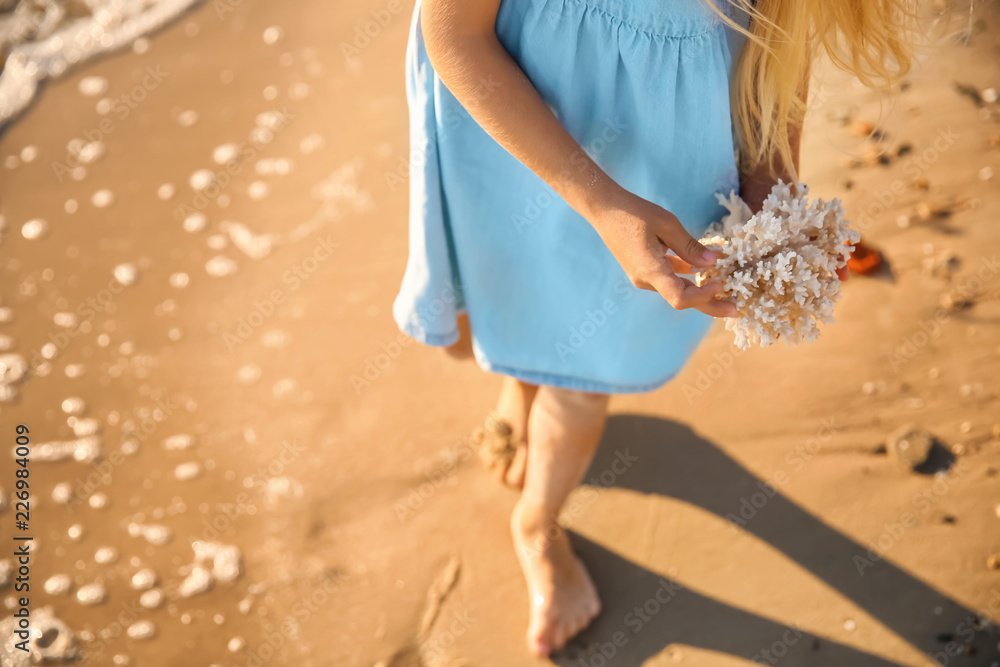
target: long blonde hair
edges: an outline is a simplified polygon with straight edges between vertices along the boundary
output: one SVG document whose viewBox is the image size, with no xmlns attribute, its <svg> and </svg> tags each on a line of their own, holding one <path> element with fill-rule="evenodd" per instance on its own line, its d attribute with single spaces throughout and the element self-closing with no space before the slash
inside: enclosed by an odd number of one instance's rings
<svg viewBox="0 0 1000 667">
<path fill-rule="evenodd" d="M 918 22 L 912 0 L 737 0 L 729 0 L 732 7 L 750 15 L 750 30 L 745 30 L 708 0 L 727 23 L 747 36 L 743 52 L 734 67 L 732 94 L 733 121 L 737 129 L 741 172 L 748 173 L 766 165 L 773 174 L 783 173 L 797 179 L 789 141 L 789 129 L 801 126 L 807 104 L 801 99 L 813 58 L 825 52 L 836 66 L 857 76 L 862 83 L 875 88 L 888 86 L 908 72 L 914 59 L 913 37 Z"/>
</svg>

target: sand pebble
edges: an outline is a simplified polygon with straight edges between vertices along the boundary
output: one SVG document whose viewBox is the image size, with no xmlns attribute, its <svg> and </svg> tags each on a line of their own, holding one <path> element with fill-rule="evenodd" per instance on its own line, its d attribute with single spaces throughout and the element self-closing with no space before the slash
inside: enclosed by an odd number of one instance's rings
<svg viewBox="0 0 1000 667">
<path fill-rule="evenodd" d="M 223 583 L 230 583 L 240 576 L 242 569 L 242 554 L 236 546 L 212 542 L 194 541 L 192 545 L 197 563 L 212 562 L 211 574 L 212 578 Z"/>
<path fill-rule="evenodd" d="M 987 559 L 987 568 L 995 570 L 1000 570 L 1000 554 L 992 554 Z"/>
<path fill-rule="evenodd" d="M 64 595 L 68 594 L 72 586 L 72 580 L 68 575 L 62 574 L 57 574 L 48 578 L 43 585 L 45 592 L 51 595 Z"/>
<path fill-rule="evenodd" d="M 223 277 L 231 275 L 237 271 L 238 267 L 235 261 L 228 257 L 223 255 L 218 255 L 208 260 L 205 267 L 208 274 L 217 277 Z"/>
<path fill-rule="evenodd" d="M 224 165 L 235 161 L 240 154 L 240 146 L 234 143 L 226 143 L 218 146 L 213 150 L 212 157 L 217 164 Z"/>
<path fill-rule="evenodd" d="M 79 161 L 84 164 L 91 164 L 105 154 L 105 144 L 99 140 L 72 146 L 70 150 L 75 153 Z"/>
<path fill-rule="evenodd" d="M 996 89 L 991 87 L 983 90 L 981 94 L 982 99 L 986 102 L 991 104 L 997 102 L 998 98 L 998 93 Z"/>
<path fill-rule="evenodd" d="M 282 348 L 287 346 L 291 341 L 291 335 L 285 331 L 280 329 L 274 329 L 263 333 L 260 339 L 261 344 L 266 347 L 275 348 Z"/>
<path fill-rule="evenodd" d="M 53 315 L 53 323 L 57 326 L 65 328 L 75 328 L 79 322 L 78 318 L 75 313 L 69 312 L 58 312 Z"/>
<path fill-rule="evenodd" d="M 67 529 L 67 536 L 73 541 L 77 541 L 81 539 L 85 533 L 84 527 L 80 524 L 74 524 Z"/>
<path fill-rule="evenodd" d="M 283 37 L 284 33 L 283 29 L 278 26 L 270 26 L 263 31 L 263 40 L 266 44 L 271 45 L 275 44 Z"/>
<path fill-rule="evenodd" d="M 310 155 L 323 149 L 325 145 L 325 140 L 320 134 L 314 133 L 302 139 L 299 146 L 300 152 L 304 155 Z"/>
<path fill-rule="evenodd" d="M 183 226 L 184 230 L 190 233 L 196 233 L 204 230 L 207 225 L 207 219 L 204 214 L 195 212 L 189 215 L 184 219 Z"/>
<path fill-rule="evenodd" d="M 258 201 L 268 196 L 271 190 L 269 185 L 262 181 L 254 181 L 248 186 L 247 193 L 252 200 Z"/>
<path fill-rule="evenodd" d="M 135 264 L 128 262 L 117 265 L 113 270 L 113 274 L 116 280 L 123 286 L 130 286 L 136 283 L 138 279 L 138 270 Z"/>
<path fill-rule="evenodd" d="M 241 637 L 237 636 L 230 639 L 227 645 L 228 650 L 233 653 L 237 653 L 241 651 L 245 646 L 245 640 Z"/>
<path fill-rule="evenodd" d="M 98 433 L 101 429 L 101 422 L 95 418 L 85 418 L 79 419 L 74 416 L 70 417 L 71 422 L 71 426 L 76 437 L 80 438 Z"/>
<path fill-rule="evenodd" d="M 73 488 L 68 482 L 59 482 L 53 489 L 51 496 L 53 501 L 59 504 L 68 504 L 72 498 Z"/>
<path fill-rule="evenodd" d="M 184 128 L 190 127 L 198 121 L 199 116 L 197 112 L 193 110 L 185 110 L 178 115 L 177 119 L 179 124 Z"/>
<path fill-rule="evenodd" d="M 985 166 L 979 170 L 978 175 L 979 179 L 983 181 L 987 181 L 993 178 L 994 174 L 993 168 L 989 166 Z"/>
<path fill-rule="evenodd" d="M 164 449 L 169 450 L 184 450 L 189 449 L 194 446 L 195 440 L 193 436 L 188 434 L 177 434 L 164 439 L 161 443 Z"/>
<path fill-rule="evenodd" d="M 145 591 L 154 587 L 158 578 L 155 572 L 149 568 L 143 568 L 134 573 L 131 579 L 131 587 L 135 590 Z"/>
<path fill-rule="evenodd" d="M 185 598 L 206 592 L 211 588 L 212 582 L 212 574 L 209 569 L 199 565 L 195 565 L 189 574 L 179 586 L 177 591 L 180 596 Z"/>
<path fill-rule="evenodd" d="M 130 522 L 127 527 L 130 536 L 135 537 L 142 537 L 148 542 L 154 545 L 161 546 L 169 542 L 173 536 L 171 532 L 166 526 L 151 524 L 142 524 L 135 522 Z"/>
<path fill-rule="evenodd" d="M 274 111 L 267 111 L 259 114 L 255 117 L 255 122 L 258 127 L 273 130 L 280 130 L 286 122 L 284 117 L 281 113 Z"/>
<path fill-rule="evenodd" d="M 176 479 L 183 481 L 194 479 L 200 476 L 202 472 L 202 467 L 200 463 L 196 462 L 185 462 L 176 466 L 174 473 Z"/>
<path fill-rule="evenodd" d="M 94 509 L 102 509 L 108 506 L 109 502 L 108 496 L 103 493 L 93 493 L 88 499 L 88 505 Z"/>
<path fill-rule="evenodd" d="M 64 413 L 71 415 L 77 415 L 82 413 L 85 409 L 85 404 L 82 398 L 76 397 L 68 397 L 62 401 L 61 408 Z"/>
<path fill-rule="evenodd" d="M 165 201 L 170 199 L 174 196 L 176 191 L 176 187 L 171 183 L 164 183 L 159 186 L 157 190 L 157 195 L 160 199 Z"/>
<path fill-rule="evenodd" d="M 105 189 L 101 189 L 94 193 L 91 198 L 91 201 L 94 206 L 98 208 L 104 208 L 108 207 L 114 203 L 114 196 L 111 190 Z"/>
<path fill-rule="evenodd" d="M 130 638 L 137 640 L 145 640 L 152 639 L 156 634 L 156 630 L 155 625 L 150 621 L 146 620 L 142 620 L 136 622 L 129 626 L 126 632 Z"/>
<path fill-rule="evenodd" d="M 274 132 L 268 128 L 262 127 L 255 127 L 250 133 L 250 140 L 255 143 L 261 145 L 266 145 L 271 143 L 274 138 Z"/>
<path fill-rule="evenodd" d="M 256 172 L 261 175 L 286 175 L 293 171 L 295 166 L 294 162 L 287 158 L 265 158 L 258 161 L 255 166 Z"/>
<path fill-rule="evenodd" d="M 26 163 L 31 163 L 37 158 L 38 154 L 38 148 L 32 145 L 30 145 L 23 148 L 20 154 L 21 160 Z"/>
<path fill-rule="evenodd" d="M 906 470 L 915 470 L 921 467 L 928 459 L 935 442 L 934 436 L 927 431 L 914 424 L 906 424 L 890 434 L 886 441 L 886 448 L 888 453 L 900 467 Z"/>
<path fill-rule="evenodd" d="M 77 591 L 76 596 L 79 603 L 85 605 L 96 605 L 101 603 L 106 599 L 107 593 L 105 586 L 97 581 L 80 587 Z"/>
<path fill-rule="evenodd" d="M 81 363 L 72 363 L 66 365 L 64 368 L 64 373 L 67 378 L 78 378 L 84 376 L 87 367 Z"/>
<path fill-rule="evenodd" d="M 856 622 L 852 619 L 848 619 L 844 621 L 844 629 L 850 632 L 854 631 L 857 626 Z"/>
<path fill-rule="evenodd" d="M 148 609 L 152 609 L 160 607 L 164 601 L 164 595 L 162 591 L 158 589 L 152 589 L 142 593 L 139 599 L 140 605 Z"/>
<path fill-rule="evenodd" d="M 277 235 L 271 234 L 256 234 L 244 224 L 233 221 L 223 221 L 219 226 L 220 230 L 228 234 L 229 240 L 249 257 L 253 259 L 261 259 L 269 255 L 278 239 Z"/>
<path fill-rule="evenodd" d="M 189 278 L 188 274 L 181 272 L 170 274 L 168 281 L 171 286 L 178 289 L 181 289 L 188 286 L 189 282 Z"/>
<path fill-rule="evenodd" d="M 75 440 L 65 441 L 52 441 L 36 444 L 32 453 L 33 461 L 41 461 L 52 462 L 70 459 L 80 462 L 91 463 L 101 457 L 101 441 L 98 436 L 90 435 Z"/>
<path fill-rule="evenodd" d="M 949 311 L 955 311 L 965 309 L 974 305 L 974 301 L 968 296 L 962 293 L 956 291 L 943 294 L 940 298 L 940 303 L 942 307 Z"/>
<path fill-rule="evenodd" d="M 215 179 L 215 173 L 208 169 L 200 169 L 193 172 L 189 180 L 189 183 L 192 188 L 198 191 L 205 190 L 212 184 Z"/>
<path fill-rule="evenodd" d="M 83 78 L 79 81 L 78 88 L 79 92 L 84 95 L 90 97 L 95 97 L 104 94 L 108 88 L 108 82 L 105 78 L 98 76 L 88 76 Z"/>
<path fill-rule="evenodd" d="M 119 553 L 117 549 L 113 547 L 101 547 L 95 552 L 94 561 L 100 564 L 107 564 L 116 562 L 119 557 Z"/>
<path fill-rule="evenodd" d="M 238 368 L 237 375 L 238 381 L 247 385 L 255 383 L 261 378 L 262 374 L 261 368 L 259 366 L 252 364 L 247 364 Z"/>
<path fill-rule="evenodd" d="M 276 85 L 270 85 L 265 87 L 262 93 L 263 98 L 270 101 L 276 99 L 278 95 L 278 89 Z"/>
<path fill-rule="evenodd" d="M 34 219 L 24 223 L 21 229 L 22 236 L 26 239 L 31 240 L 38 240 L 46 236 L 49 230 L 49 226 L 48 222 L 42 219 Z"/>
</svg>

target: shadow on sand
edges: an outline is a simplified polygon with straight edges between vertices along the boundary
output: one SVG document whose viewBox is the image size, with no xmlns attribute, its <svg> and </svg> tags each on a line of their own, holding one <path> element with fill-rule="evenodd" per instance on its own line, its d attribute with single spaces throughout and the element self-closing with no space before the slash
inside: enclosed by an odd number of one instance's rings
<svg viewBox="0 0 1000 667">
<path fill-rule="evenodd" d="M 674 643 L 728 654 L 756 663 L 817 667 L 881 667 L 899 664 L 858 649 L 799 630 L 699 594 L 627 560 L 604 547 L 573 534 L 574 545 L 592 573 L 603 598 L 603 612 L 593 625 L 553 659 L 564 667 L 638 666 Z M 777 549 L 848 598 L 918 650 L 949 666 L 988 666 L 998 659 L 996 626 L 981 630 L 975 613 L 884 559 L 873 561 L 866 546 L 860 545 L 776 492 L 738 529 L 747 531 Z M 609 468 L 624 447 L 641 462 L 618 477 L 614 485 L 643 493 L 665 495 L 694 505 L 722 517 L 738 515 L 742 501 L 761 491 L 762 481 L 718 448 L 681 424 L 649 416 L 619 415 L 611 418 L 587 480 Z M 871 563 L 860 576 L 855 556 Z M 634 609 L 648 605 L 647 612 L 645 621 Z M 755 577 L 754 569 L 748 567 L 745 576 Z"/>
</svg>

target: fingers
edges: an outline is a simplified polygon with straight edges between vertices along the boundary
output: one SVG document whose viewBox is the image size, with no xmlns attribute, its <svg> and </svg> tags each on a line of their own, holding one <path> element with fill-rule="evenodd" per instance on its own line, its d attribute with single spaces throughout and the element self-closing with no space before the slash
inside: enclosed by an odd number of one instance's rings
<svg viewBox="0 0 1000 667">
<path fill-rule="evenodd" d="M 692 266 L 699 267 L 708 267 L 713 265 L 719 257 L 718 253 L 705 247 L 685 230 L 675 216 L 671 215 L 663 222 L 656 231 L 657 235 L 664 244 Z"/>
<path fill-rule="evenodd" d="M 721 300 L 717 299 L 696 308 L 700 311 L 713 317 L 725 318 L 736 317 L 738 314 L 736 306 L 733 302 L 726 300 Z"/>
<path fill-rule="evenodd" d="M 699 287 L 689 280 L 683 279 L 673 274 L 664 271 L 647 280 L 651 287 L 656 291 L 674 307 L 679 310 L 694 308 L 716 317 L 731 317 L 736 315 L 735 305 L 727 301 L 722 301 L 715 298 L 722 291 L 722 284 L 715 282 L 710 282 Z"/>
<path fill-rule="evenodd" d="M 674 273 L 679 274 L 692 274 L 696 272 L 696 269 L 689 263 L 677 256 L 668 254 L 666 257 L 669 262 Z"/>
</svg>

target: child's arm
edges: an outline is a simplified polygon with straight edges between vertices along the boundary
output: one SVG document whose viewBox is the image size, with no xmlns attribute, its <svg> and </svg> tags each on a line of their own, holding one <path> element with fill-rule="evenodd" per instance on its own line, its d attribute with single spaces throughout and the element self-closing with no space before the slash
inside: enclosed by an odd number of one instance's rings
<svg viewBox="0 0 1000 667">
<path fill-rule="evenodd" d="M 789 123 L 788 140 L 793 164 L 791 169 L 782 163 L 779 155 L 774 156 L 774 162 L 777 166 L 777 173 L 772 173 L 769 163 L 762 162 L 753 172 L 741 175 L 740 195 L 754 213 L 759 212 L 762 208 L 763 202 L 770 193 L 773 186 L 780 179 L 787 183 L 797 182 L 794 174 L 799 174 L 799 161 L 802 125 Z M 799 96 L 803 103 L 808 103 L 809 77 L 808 68 L 804 75 L 804 81 L 799 91 Z"/>
<path fill-rule="evenodd" d="M 597 166 L 563 127 L 498 40 L 494 29 L 500 0 L 422 0 L 421 21 L 427 53 L 438 75 L 456 98 L 487 133 L 546 182 L 573 208 L 592 224 L 636 287 L 657 291 L 676 309 L 695 308 L 713 316 L 735 316 L 734 304 L 713 299 L 722 287 L 716 282 L 697 287 L 691 281 L 677 276 L 675 271 L 689 274 L 691 267 L 713 266 L 716 256 L 686 232 L 674 214 L 623 189 Z M 669 247 L 678 257 L 666 255 Z"/>
<path fill-rule="evenodd" d="M 740 195 L 754 213 L 758 212 L 762 209 L 764 201 L 770 193 L 773 186 L 780 179 L 789 184 L 796 181 L 792 171 L 783 165 L 776 174 L 772 174 L 769 165 L 765 163 L 760 165 L 751 173 L 741 175 L 741 186 Z M 799 173 L 801 135 L 802 128 L 801 124 L 789 125 L 788 137 L 794 171 L 794 175 Z M 804 103 L 808 103 L 809 77 L 809 70 L 807 69 L 802 87 L 799 94 Z M 848 267 L 844 266 L 836 271 L 842 281 L 848 280 L 850 273 Z M 780 159 L 776 158 L 776 164 L 780 164 Z"/>
</svg>

